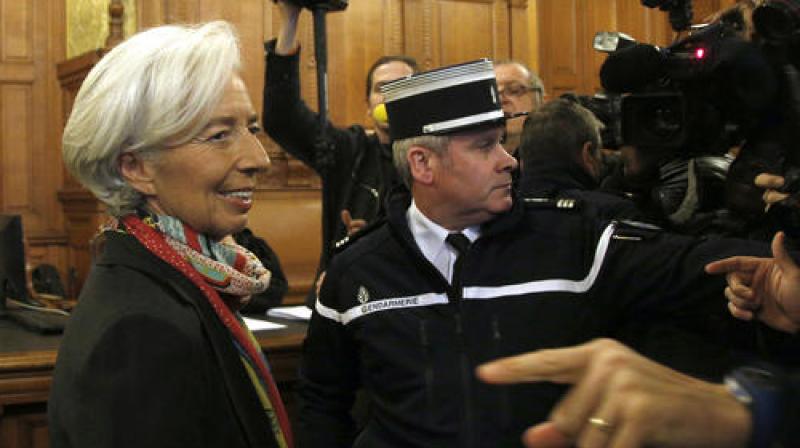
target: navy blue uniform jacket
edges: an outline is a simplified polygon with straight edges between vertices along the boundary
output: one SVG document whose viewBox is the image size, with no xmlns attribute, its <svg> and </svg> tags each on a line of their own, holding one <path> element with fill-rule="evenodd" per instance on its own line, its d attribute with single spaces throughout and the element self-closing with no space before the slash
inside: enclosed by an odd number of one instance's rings
<svg viewBox="0 0 800 448">
<path fill-rule="evenodd" d="M 767 254 L 765 245 L 735 240 L 705 240 L 667 234 L 658 230 L 590 219 L 577 210 L 561 210 L 547 204 L 527 205 L 519 199 L 511 210 L 483 226 L 481 237 L 472 244 L 462 265 L 463 299 L 459 299 L 445 279 L 417 248 L 404 217 L 411 199 L 405 194 L 390 198 L 388 223 L 364 235 L 332 260 L 312 319 L 304 350 L 298 436 L 303 447 L 472 447 L 517 446 L 524 429 L 545 419 L 565 387 L 542 383 L 499 387 L 482 384 L 473 373 L 477 365 L 493 359 L 539 349 L 568 346 L 611 334 L 629 320 L 687 310 L 702 302 L 717 301 L 724 308 L 724 278 L 707 276 L 702 269 L 707 262 L 734 254 Z M 358 435 L 348 414 L 356 389 L 364 387 L 372 398 L 372 414 Z"/>
</svg>

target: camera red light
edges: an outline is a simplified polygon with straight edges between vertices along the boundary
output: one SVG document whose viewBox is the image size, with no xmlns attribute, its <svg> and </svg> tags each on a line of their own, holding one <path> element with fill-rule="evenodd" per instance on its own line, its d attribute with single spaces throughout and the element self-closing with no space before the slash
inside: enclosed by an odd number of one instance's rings
<svg viewBox="0 0 800 448">
<path fill-rule="evenodd" d="M 706 52 L 704 48 L 697 48 L 695 51 L 695 55 L 696 59 L 702 59 L 706 56 Z"/>
</svg>

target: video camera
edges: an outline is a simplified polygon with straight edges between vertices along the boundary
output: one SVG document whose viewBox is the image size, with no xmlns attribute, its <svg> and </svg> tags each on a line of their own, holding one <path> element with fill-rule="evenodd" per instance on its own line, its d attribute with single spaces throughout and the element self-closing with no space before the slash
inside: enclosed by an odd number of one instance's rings
<svg viewBox="0 0 800 448">
<path fill-rule="evenodd" d="M 703 156 L 721 156 L 737 145 L 741 150 L 728 175 L 727 203 L 731 209 L 751 214 L 764 214 L 759 190 L 753 187 L 753 179 L 758 173 L 769 172 L 797 179 L 794 192 L 800 190 L 800 175 L 786 175 L 800 168 L 800 0 L 766 0 L 752 11 L 752 34 L 743 8 L 732 8 L 708 25 L 691 26 L 687 36 L 664 48 L 636 42 L 628 36 L 604 32 L 595 37 L 594 48 L 610 53 L 599 71 L 605 94 L 580 98 L 580 103 L 594 112 L 606 126 L 603 147 L 615 148 L 622 144 L 635 146 L 640 152 L 667 154 L 674 160 Z M 678 30 L 672 14 L 692 17 L 690 0 L 654 1 L 642 0 L 643 5 L 669 11 L 671 24 Z"/>
<path fill-rule="evenodd" d="M 744 35 L 744 19 L 734 9 L 712 24 L 695 27 L 689 36 L 665 48 L 637 43 L 610 53 L 600 70 L 601 83 L 608 93 L 600 102 L 614 102 L 615 95 L 619 95 L 620 107 L 610 107 L 610 111 L 619 110 L 619 115 L 610 117 L 610 123 L 618 118 L 622 142 L 636 146 L 667 148 L 692 154 L 722 154 L 733 145 L 748 141 L 777 113 L 783 111 L 784 118 L 795 118 L 800 108 L 794 91 L 799 89 L 795 75 L 800 49 L 800 0 L 774 0 L 766 2 L 754 10 L 753 19 L 758 34 L 751 40 Z"/>
<path fill-rule="evenodd" d="M 318 9 L 322 9 L 328 11 L 341 11 L 346 9 L 348 5 L 348 0 L 288 0 L 292 3 L 300 7 L 311 10 Z"/>
<path fill-rule="evenodd" d="M 601 83 L 610 96 L 620 95 L 619 115 L 621 140 L 628 144 L 643 148 L 663 148 L 690 154 L 723 154 L 732 146 L 739 143 L 777 101 L 778 78 L 772 65 L 759 45 L 743 37 L 744 24 L 741 15 L 728 14 L 712 24 L 693 28 L 690 35 L 665 48 L 639 43 L 611 52 L 600 70 Z"/>
</svg>

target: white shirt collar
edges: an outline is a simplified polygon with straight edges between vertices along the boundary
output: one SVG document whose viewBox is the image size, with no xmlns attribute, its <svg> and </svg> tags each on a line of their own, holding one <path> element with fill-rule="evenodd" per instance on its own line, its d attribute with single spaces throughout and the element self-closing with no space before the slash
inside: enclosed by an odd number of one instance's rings
<svg viewBox="0 0 800 448">
<path fill-rule="evenodd" d="M 420 211 L 413 200 L 407 211 L 406 217 L 412 236 L 424 256 L 441 272 L 444 277 L 450 281 L 452 276 L 452 266 L 457 255 L 454 249 L 444 242 L 446 238 L 451 232 L 431 220 Z M 479 238 L 480 232 L 480 226 L 472 226 L 461 231 L 472 243 Z"/>
</svg>

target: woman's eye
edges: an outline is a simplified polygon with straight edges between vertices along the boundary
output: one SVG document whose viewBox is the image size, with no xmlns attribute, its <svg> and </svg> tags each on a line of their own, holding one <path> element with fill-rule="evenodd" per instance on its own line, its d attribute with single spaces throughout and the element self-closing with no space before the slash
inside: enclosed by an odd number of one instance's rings
<svg viewBox="0 0 800 448">
<path fill-rule="evenodd" d="M 262 130 L 261 126 L 257 124 L 251 124 L 248 128 L 249 132 L 254 135 L 256 135 L 263 131 Z"/>
<path fill-rule="evenodd" d="M 231 134 L 231 132 L 227 130 L 223 130 L 225 131 L 220 131 L 214 134 L 207 138 L 207 141 L 212 142 L 216 142 L 224 140 Z"/>
</svg>

